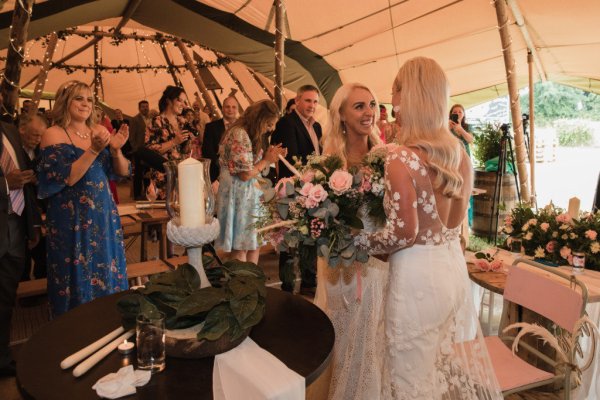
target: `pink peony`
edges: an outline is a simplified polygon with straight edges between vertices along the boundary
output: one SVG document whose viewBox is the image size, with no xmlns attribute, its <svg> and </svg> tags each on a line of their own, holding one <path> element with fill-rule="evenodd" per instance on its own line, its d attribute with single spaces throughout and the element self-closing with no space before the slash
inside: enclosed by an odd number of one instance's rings
<svg viewBox="0 0 600 400">
<path fill-rule="evenodd" d="M 593 230 L 588 230 L 585 232 L 585 236 L 589 239 L 593 241 L 596 240 L 597 236 L 597 232 Z"/>
<path fill-rule="evenodd" d="M 306 182 L 302 187 L 300 191 L 300 194 L 303 196 L 308 197 L 309 194 L 311 190 L 315 185 L 309 182 Z"/>
<path fill-rule="evenodd" d="M 328 182 L 330 187 L 334 192 L 335 194 L 340 195 L 344 193 L 351 188 L 352 184 L 353 178 L 351 174 L 343 170 L 337 169 L 339 170 L 334 171 L 330 177 Z"/>
<path fill-rule="evenodd" d="M 293 186 L 294 180 L 294 179 L 290 177 L 287 177 L 280 179 L 275 186 L 275 190 L 277 194 L 278 198 L 283 198 L 287 196 L 286 190 L 286 186 L 287 182 L 291 183 Z"/>
<path fill-rule="evenodd" d="M 549 229 L 550 225 L 549 223 L 545 222 L 541 224 L 540 223 L 540 228 L 545 232 Z"/>
<path fill-rule="evenodd" d="M 569 247 L 563 246 L 560 250 L 560 254 L 563 259 L 568 259 L 568 258 L 571 254 L 571 250 Z"/>
<path fill-rule="evenodd" d="M 547 243 L 545 247 L 547 253 L 553 253 L 555 249 L 556 245 L 556 241 L 551 241 Z"/>
<path fill-rule="evenodd" d="M 308 170 L 302 175 L 301 180 L 306 183 L 311 182 L 315 177 L 315 172 L 312 170 Z"/>
</svg>

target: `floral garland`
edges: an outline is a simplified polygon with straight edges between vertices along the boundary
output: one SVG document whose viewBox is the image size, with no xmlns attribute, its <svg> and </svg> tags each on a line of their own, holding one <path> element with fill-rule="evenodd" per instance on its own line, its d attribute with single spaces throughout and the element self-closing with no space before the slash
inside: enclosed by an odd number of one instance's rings
<svg viewBox="0 0 600 400">
<path fill-rule="evenodd" d="M 536 211 L 525 205 L 519 205 L 512 210 L 510 215 L 506 217 L 502 231 L 510 237 L 506 240 L 509 247 L 513 241 L 520 240 L 526 254 L 538 259 L 546 260 L 558 264 L 572 264 L 573 252 L 581 252 L 585 254 L 586 260 L 586 268 L 600 271 L 600 243 L 597 238 L 600 230 L 600 212 L 580 214 L 578 218 L 574 219 L 562 209 L 556 208 L 551 204 L 544 208 Z"/>
</svg>

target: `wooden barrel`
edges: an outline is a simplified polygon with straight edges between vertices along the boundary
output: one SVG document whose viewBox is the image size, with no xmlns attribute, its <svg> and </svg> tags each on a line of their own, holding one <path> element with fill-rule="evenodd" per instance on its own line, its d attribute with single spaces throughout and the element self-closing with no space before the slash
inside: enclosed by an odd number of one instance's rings
<svg viewBox="0 0 600 400">
<path fill-rule="evenodd" d="M 496 172 L 488 172 L 475 170 L 475 176 L 474 187 L 486 190 L 486 192 L 474 197 L 473 222 L 471 228 L 472 233 L 477 236 L 488 237 L 490 229 L 490 219 L 492 211 L 492 202 L 496 180 Z M 518 200 L 515 182 L 515 176 L 511 174 L 504 174 L 499 199 L 500 211 L 498 221 L 498 229 L 502 227 L 505 216 L 509 214 L 516 205 Z M 495 226 L 495 218 L 493 223 Z"/>
</svg>

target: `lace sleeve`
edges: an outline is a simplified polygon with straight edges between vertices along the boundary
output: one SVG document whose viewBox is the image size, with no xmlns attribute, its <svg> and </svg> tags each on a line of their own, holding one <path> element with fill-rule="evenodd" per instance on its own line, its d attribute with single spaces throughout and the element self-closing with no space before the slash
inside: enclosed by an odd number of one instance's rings
<svg viewBox="0 0 600 400">
<path fill-rule="evenodd" d="M 367 250 L 369 254 L 390 254 L 400 249 L 411 246 L 415 241 L 418 230 L 417 197 L 415 182 L 412 178 L 408 169 L 410 165 L 406 165 L 400 154 L 393 152 L 387 156 L 385 168 L 385 185 L 384 208 L 386 213 L 387 221 L 384 228 L 374 233 L 361 232 L 355 239 L 355 244 Z"/>
</svg>

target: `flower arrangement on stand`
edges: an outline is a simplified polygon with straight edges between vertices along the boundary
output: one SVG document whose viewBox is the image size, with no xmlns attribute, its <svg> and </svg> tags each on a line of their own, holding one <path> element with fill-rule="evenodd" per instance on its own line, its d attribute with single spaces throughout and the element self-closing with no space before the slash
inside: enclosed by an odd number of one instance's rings
<svg viewBox="0 0 600 400">
<path fill-rule="evenodd" d="M 507 240 L 507 245 L 511 246 L 511 241 L 520 240 L 526 255 L 532 256 L 536 259 L 553 263 L 557 265 L 564 264 L 572 265 L 573 252 L 583 252 L 586 256 L 586 269 L 600 270 L 600 244 L 597 237 L 600 226 L 600 213 L 593 214 L 585 213 L 575 220 L 561 208 L 556 208 L 551 204 L 537 211 L 525 205 L 520 205 L 514 208 L 510 215 L 506 217 L 502 231 L 509 236 Z"/>
</svg>

